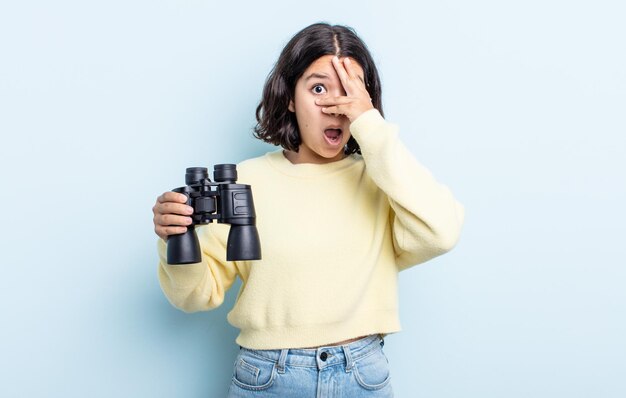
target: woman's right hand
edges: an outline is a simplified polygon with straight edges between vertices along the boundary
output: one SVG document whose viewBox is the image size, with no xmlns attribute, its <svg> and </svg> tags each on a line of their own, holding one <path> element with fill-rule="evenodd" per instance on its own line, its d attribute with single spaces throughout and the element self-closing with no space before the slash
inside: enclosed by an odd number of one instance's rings
<svg viewBox="0 0 626 398">
<path fill-rule="evenodd" d="M 186 204 L 188 199 L 186 195 L 179 193 L 168 191 L 159 196 L 152 210 L 154 215 L 153 220 L 155 233 L 162 239 L 166 241 L 169 235 L 180 234 L 186 232 L 187 228 L 192 222 L 191 216 L 194 209 Z"/>
</svg>

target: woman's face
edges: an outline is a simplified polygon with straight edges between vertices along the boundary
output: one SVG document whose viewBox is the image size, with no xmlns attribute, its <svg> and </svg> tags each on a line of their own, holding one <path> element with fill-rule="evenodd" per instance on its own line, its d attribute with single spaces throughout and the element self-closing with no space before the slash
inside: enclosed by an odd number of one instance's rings
<svg viewBox="0 0 626 398">
<path fill-rule="evenodd" d="M 286 156 L 293 163 L 327 163 L 339 160 L 344 157 L 344 148 L 350 137 L 349 127 L 350 123 L 349 119 L 343 115 L 333 116 L 322 112 L 322 107 L 316 104 L 314 100 L 328 96 L 333 97 L 346 95 L 336 70 L 332 62 L 333 55 L 326 55 L 319 58 L 310 65 L 296 83 L 294 98 L 289 105 L 289 111 L 295 112 L 301 139 L 301 144 L 298 152 L 287 152 Z M 363 78 L 363 71 L 360 65 L 351 59 L 359 75 Z"/>
</svg>

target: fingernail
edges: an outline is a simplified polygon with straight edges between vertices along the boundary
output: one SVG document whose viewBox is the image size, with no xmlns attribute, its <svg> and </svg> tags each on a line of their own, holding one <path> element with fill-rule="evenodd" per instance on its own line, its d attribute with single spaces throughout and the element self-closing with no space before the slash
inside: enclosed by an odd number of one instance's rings
<svg viewBox="0 0 626 398">
<path fill-rule="evenodd" d="M 193 214 L 194 210 L 193 207 L 188 206 L 186 210 L 188 214 Z"/>
</svg>

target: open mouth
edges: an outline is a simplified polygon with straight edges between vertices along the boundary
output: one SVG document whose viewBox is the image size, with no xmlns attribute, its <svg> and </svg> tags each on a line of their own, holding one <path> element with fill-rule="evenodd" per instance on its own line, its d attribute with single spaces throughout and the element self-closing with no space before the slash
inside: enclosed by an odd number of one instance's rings
<svg viewBox="0 0 626 398">
<path fill-rule="evenodd" d="M 335 146 L 340 145 L 342 136 L 342 130 L 337 128 L 329 128 L 324 131 L 324 135 L 327 142 L 331 145 Z"/>
</svg>

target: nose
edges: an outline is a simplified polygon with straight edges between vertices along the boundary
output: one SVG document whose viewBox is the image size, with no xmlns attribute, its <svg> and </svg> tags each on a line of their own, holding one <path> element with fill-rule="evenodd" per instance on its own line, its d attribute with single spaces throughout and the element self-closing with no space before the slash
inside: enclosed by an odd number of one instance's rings
<svg viewBox="0 0 626 398">
<path fill-rule="evenodd" d="M 332 97 L 346 96 L 347 95 L 343 87 L 339 88 L 335 88 L 328 90 L 325 96 L 325 98 Z M 334 117 L 340 117 L 345 115 L 337 114 L 325 114 Z M 319 106 L 319 109 L 322 114 L 322 107 L 324 106 Z"/>
<path fill-rule="evenodd" d="M 339 96 L 345 96 L 347 95 L 343 87 L 341 85 L 331 90 L 330 90 L 329 94 L 336 97 Z"/>
</svg>

